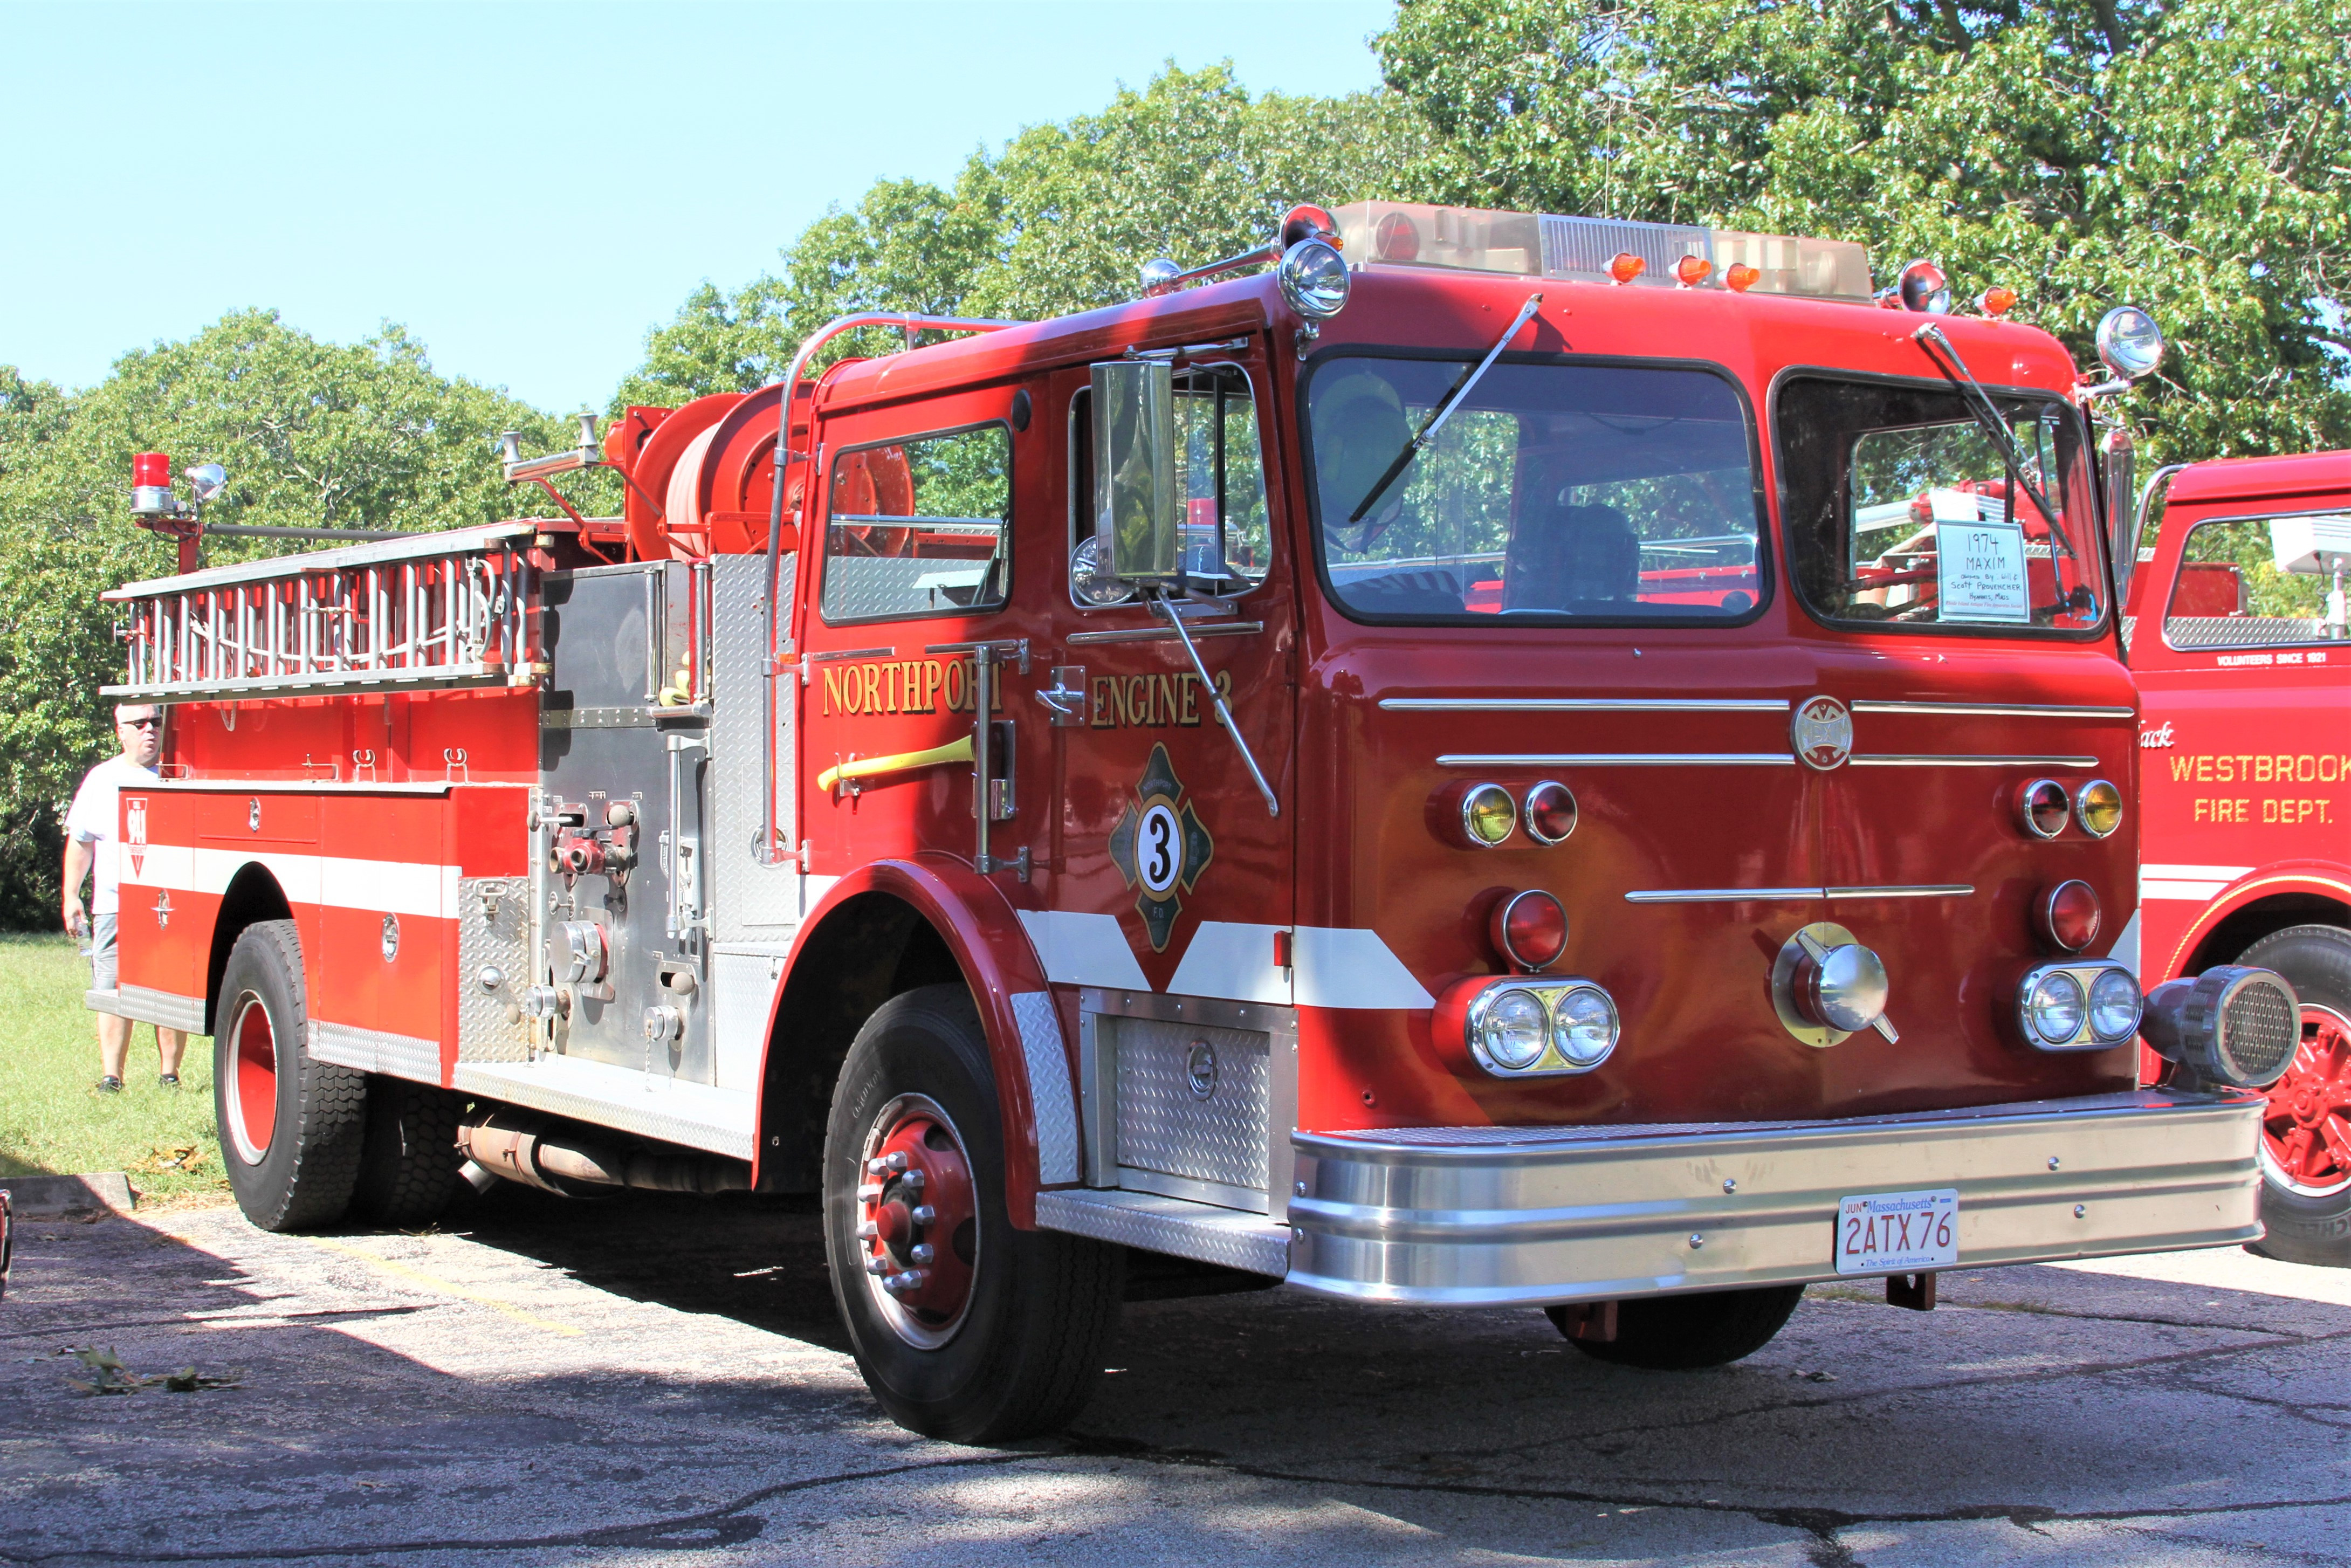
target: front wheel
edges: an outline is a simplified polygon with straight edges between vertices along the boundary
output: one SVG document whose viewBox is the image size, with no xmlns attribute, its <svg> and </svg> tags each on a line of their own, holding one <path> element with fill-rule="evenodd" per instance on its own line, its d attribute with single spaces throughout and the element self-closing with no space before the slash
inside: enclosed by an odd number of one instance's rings
<svg viewBox="0 0 2351 1568">
<path fill-rule="evenodd" d="M 1608 1342 L 1570 1337 L 1578 1349 L 1599 1360 L 1652 1370 L 1691 1370 L 1727 1364 L 1760 1351 L 1787 1324 L 1805 1289 L 1800 1284 L 1631 1300 L 1619 1303 L 1616 1338 Z M 1551 1307 L 1545 1311 L 1563 1334 L 1570 1331 L 1567 1310 Z"/>
<path fill-rule="evenodd" d="M 240 1207 L 254 1225 L 272 1232 L 332 1225 L 342 1218 L 350 1201 L 362 1148 L 366 1082 L 362 1073 L 313 1060 L 307 1050 L 307 1020 L 300 943 L 293 921 L 252 924 L 239 936 L 224 969 L 215 1021 L 215 1112 L 227 1178 Z"/>
<path fill-rule="evenodd" d="M 922 1435 L 968 1444 L 1002 1442 L 1055 1430 L 1075 1416 L 1091 1396 L 1116 1323 L 1123 1277 L 1120 1249 L 1052 1232 L 1015 1230 L 1006 1210 L 998 1101 L 983 1028 L 965 988 L 949 984 L 904 993 L 881 1007 L 861 1031 L 845 1060 L 830 1115 L 823 1162 L 826 1245 L 836 1300 L 866 1384 L 892 1419 Z"/>
<path fill-rule="evenodd" d="M 2301 925 L 2279 931 L 2254 943 L 2237 961 L 2273 970 L 2289 983 L 2300 1002 L 2301 1040 L 2286 1073 L 2268 1090 L 2261 1136 L 2262 1215 L 2267 1234 L 2252 1250 L 2278 1260 L 2321 1266 L 2351 1267 L 2351 932 L 2326 925 Z"/>
</svg>

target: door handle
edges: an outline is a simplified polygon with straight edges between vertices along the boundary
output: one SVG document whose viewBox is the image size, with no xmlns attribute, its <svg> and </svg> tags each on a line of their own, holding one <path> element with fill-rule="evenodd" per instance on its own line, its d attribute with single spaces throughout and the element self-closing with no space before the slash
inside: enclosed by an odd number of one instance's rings
<svg viewBox="0 0 2351 1568">
<path fill-rule="evenodd" d="M 1053 666 L 1054 685 L 1031 694 L 1050 711 L 1049 725 L 1053 727 L 1082 727 L 1086 717 L 1086 673 L 1083 665 Z"/>
</svg>

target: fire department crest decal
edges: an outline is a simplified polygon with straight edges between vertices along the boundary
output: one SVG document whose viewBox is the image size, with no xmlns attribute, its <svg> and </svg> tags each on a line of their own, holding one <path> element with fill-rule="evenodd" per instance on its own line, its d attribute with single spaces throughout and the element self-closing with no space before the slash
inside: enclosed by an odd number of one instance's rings
<svg viewBox="0 0 2351 1568">
<path fill-rule="evenodd" d="M 1155 746 L 1134 801 L 1128 804 L 1110 840 L 1110 852 L 1128 887 L 1140 889 L 1136 904 L 1155 952 L 1165 950 L 1182 906 L 1180 894 L 1191 892 L 1213 855 L 1213 841 L 1176 778 L 1165 746 Z"/>
<path fill-rule="evenodd" d="M 1854 743 L 1851 713 L 1840 700 L 1822 694 L 1806 699 L 1797 706 L 1790 724 L 1792 750 L 1804 764 L 1817 770 L 1831 770 L 1847 762 Z"/>
</svg>

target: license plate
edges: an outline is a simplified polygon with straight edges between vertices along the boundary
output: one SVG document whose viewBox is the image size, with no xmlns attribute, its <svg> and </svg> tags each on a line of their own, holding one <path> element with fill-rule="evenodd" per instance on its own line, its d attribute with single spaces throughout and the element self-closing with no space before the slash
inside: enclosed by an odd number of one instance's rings
<svg viewBox="0 0 2351 1568">
<path fill-rule="evenodd" d="M 1850 1196 L 1840 1198 L 1834 1245 L 1835 1271 L 1840 1274 L 1879 1274 L 1913 1272 L 1957 1266 L 1957 1188 L 1920 1191 Z"/>
</svg>

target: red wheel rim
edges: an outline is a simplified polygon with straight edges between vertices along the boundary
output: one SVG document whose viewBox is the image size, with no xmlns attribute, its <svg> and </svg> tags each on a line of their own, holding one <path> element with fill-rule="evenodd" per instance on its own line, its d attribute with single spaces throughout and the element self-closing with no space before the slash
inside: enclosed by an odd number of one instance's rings
<svg viewBox="0 0 2351 1568">
<path fill-rule="evenodd" d="M 275 1130 L 277 1092 L 277 1052 L 274 1031 L 266 1009 L 258 998 L 249 994 L 240 998 L 230 1035 L 232 1054 L 228 1082 L 231 1103 L 227 1132 L 239 1155 L 247 1165 L 258 1164 L 267 1153 Z"/>
<path fill-rule="evenodd" d="M 972 1164 L 957 1130 L 943 1109 L 925 1096 L 905 1095 L 884 1106 L 865 1140 L 858 1189 L 856 1246 L 869 1291 L 882 1316 L 904 1340 L 923 1349 L 935 1348 L 953 1337 L 969 1306 L 979 1242 Z"/>
<path fill-rule="evenodd" d="M 2351 1020 L 2329 1008 L 2305 1003 L 2301 1009 L 2302 1041 L 2287 1071 L 2268 1092 L 2262 1137 L 2262 1164 L 2273 1178 L 2294 1192 L 2309 1196 L 2328 1196 L 2351 1186 Z"/>
</svg>

